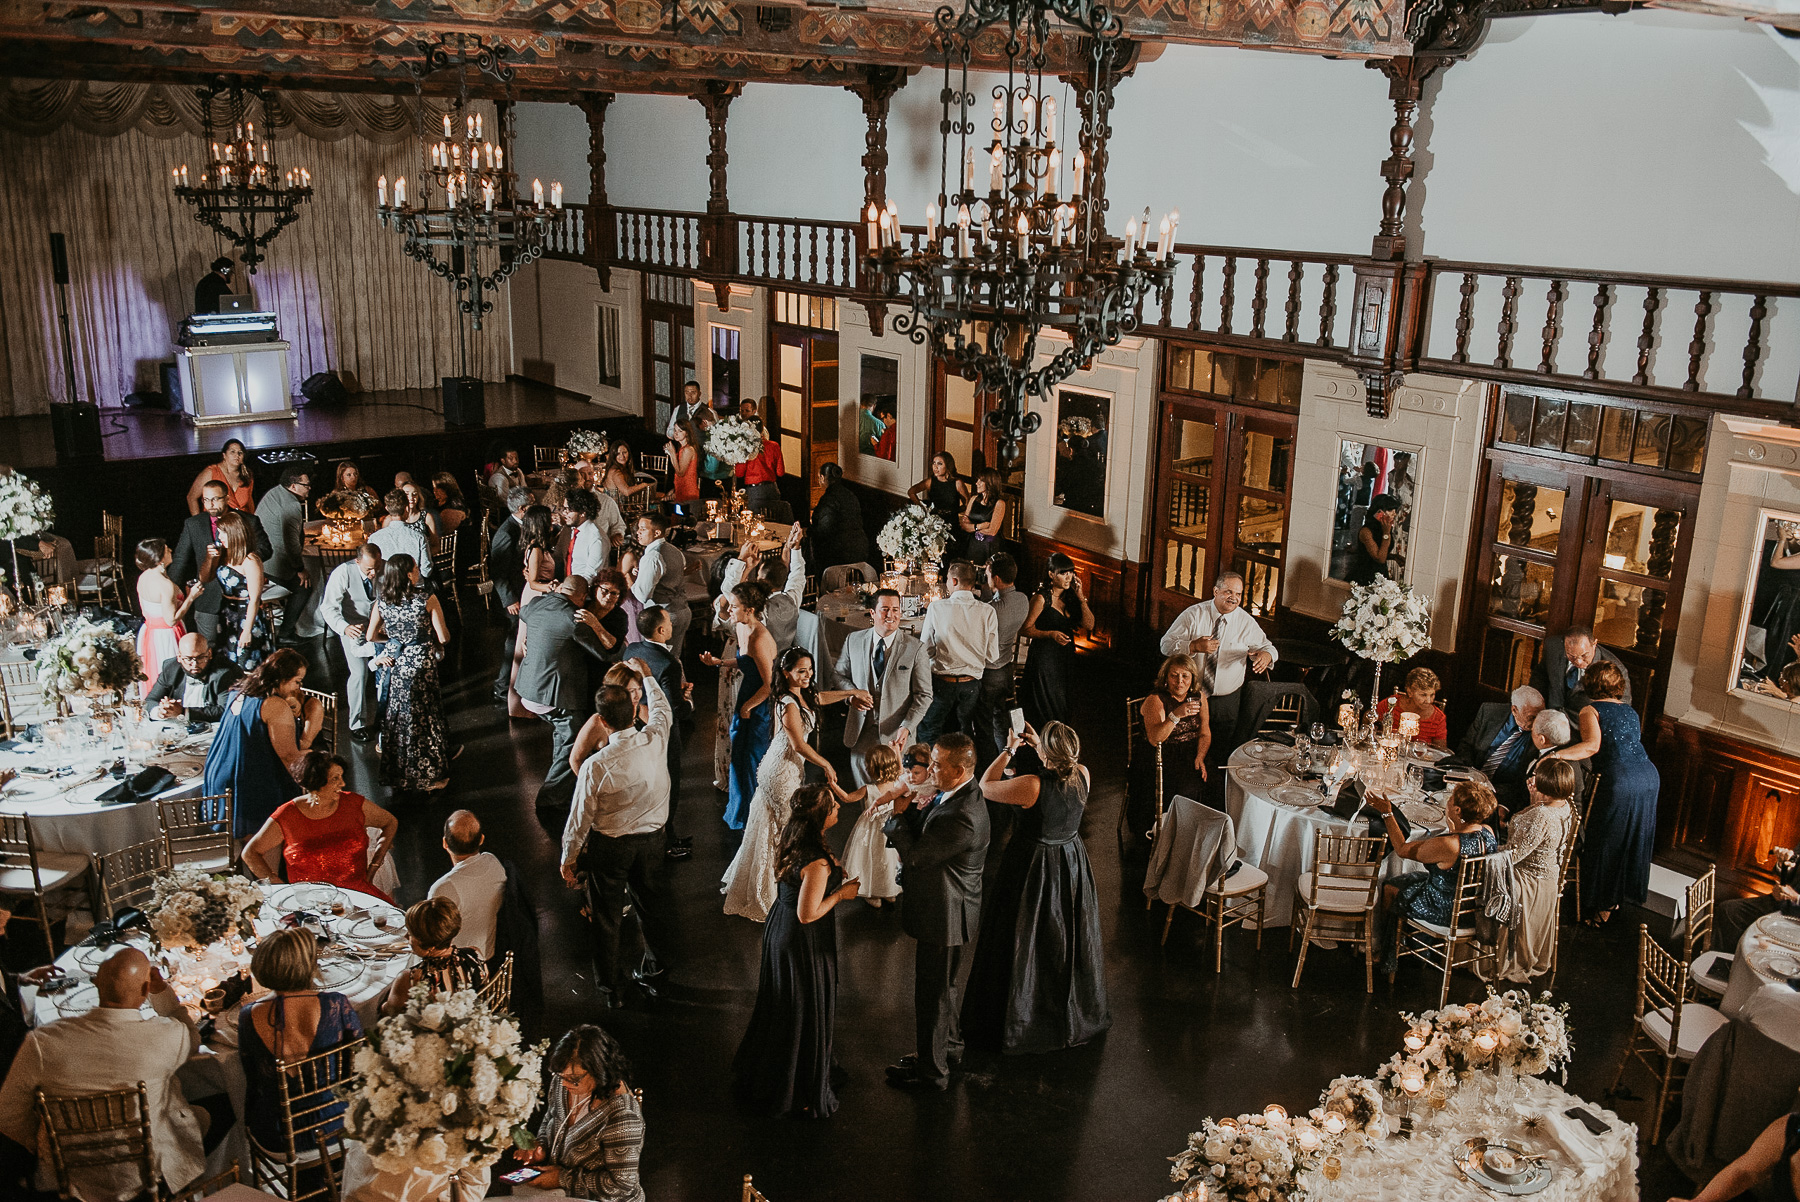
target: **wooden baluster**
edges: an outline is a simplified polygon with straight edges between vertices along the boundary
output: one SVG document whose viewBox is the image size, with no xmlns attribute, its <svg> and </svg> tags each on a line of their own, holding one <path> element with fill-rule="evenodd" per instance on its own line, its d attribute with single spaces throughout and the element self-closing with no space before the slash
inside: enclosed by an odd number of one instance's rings
<svg viewBox="0 0 1800 1202">
<path fill-rule="evenodd" d="M 1267 282 L 1269 271 L 1269 259 L 1259 257 L 1254 275 L 1255 283 L 1252 307 L 1252 336 L 1258 338 L 1264 337 L 1265 331 L 1264 326 L 1267 304 Z"/>
<path fill-rule="evenodd" d="M 1761 325 L 1767 314 L 1766 295 L 1756 295 L 1749 311 L 1750 324 L 1746 346 L 1743 353 L 1744 363 L 1742 382 L 1736 394 L 1740 399 L 1749 399 L 1754 395 L 1753 386 L 1757 365 L 1761 355 Z"/>
<path fill-rule="evenodd" d="M 1298 342 L 1298 320 L 1300 308 L 1300 294 L 1303 265 L 1297 259 L 1291 261 L 1288 275 L 1289 281 L 1289 290 L 1286 305 L 1286 316 L 1284 342 Z"/>
<path fill-rule="evenodd" d="M 1588 336 L 1587 366 L 1583 373 L 1584 378 L 1595 380 L 1600 379 L 1600 366 L 1606 333 L 1606 321 L 1612 298 L 1611 285 L 1603 283 L 1597 286 L 1594 303 L 1595 312 L 1592 326 Z"/>
<path fill-rule="evenodd" d="M 1204 277 L 1206 265 L 1206 255 L 1196 252 L 1193 261 L 1193 282 L 1191 290 L 1188 329 L 1197 331 L 1201 328 L 1204 297 Z"/>
<path fill-rule="evenodd" d="M 1324 276 L 1324 292 L 1320 310 L 1321 332 L 1317 345 L 1328 348 L 1333 346 L 1333 333 L 1337 303 L 1336 298 L 1336 290 L 1339 278 L 1339 267 L 1335 262 L 1326 265 Z"/>
<path fill-rule="evenodd" d="M 1562 280 L 1552 279 L 1548 293 L 1546 317 L 1543 333 L 1542 358 L 1537 370 L 1543 374 L 1554 374 L 1555 350 L 1559 334 L 1558 328 L 1565 291 L 1565 284 Z"/>
<path fill-rule="evenodd" d="M 1234 307 L 1234 287 L 1237 259 L 1236 255 L 1227 255 L 1223 268 L 1223 282 L 1221 300 L 1221 323 L 1219 333 L 1230 334 Z"/>
<path fill-rule="evenodd" d="M 762 238 L 762 264 L 760 274 L 765 278 L 770 275 L 771 257 L 770 237 L 771 223 L 763 222 L 761 226 Z"/>
<path fill-rule="evenodd" d="M 1705 354 L 1707 338 L 1707 326 L 1713 307 L 1712 299 L 1714 294 L 1709 291 L 1701 291 L 1695 307 L 1696 319 L 1694 333 L 1689 345 L 1689 371 L 1682 389 L 1692 392 L 1699 391 L 1701 364 Z"/>
<path fill-rule="evenodd" d="M 663 264 L 668 264 L 673 242 L 669 219 L 666 215 L 659 215 L 655 220 L 656 242 L 656 262 Z"/>
<path fill-rule="evenodd" d="M 1455 351 L 1452 357 L 1452 362 L 1465 363 L 1469 362 L 1468 349 L 1472 329 L 1473 301 L 1478 285 L 1478 275 L 1473 272 L 1465 272 L 1460 288 L 1461 300 L 1455 325 L 1456 331 Z"/>
<path fill-rule="evenodd" d="M 786 240 L 787 224 L 783 222 L 777 224 L 777 277 L 786 279 Z"/>
<path fill-rule="evenodd" d="M 809 261 L 807 280 L 815 284 L 818 284 L 818 227 L 815 223 L 810 228 Z"/>
<path fill-rule="evenodd" d="M 1649 384 L 1648 369 L 1656 338 L 1656 315 L 1662 300 L 1661 289 L 1651 285 L 1647 290 L 1643 305 L 1645 314 L 1642 330 L 1637 340 L 1638 351 L 1637 368 L 1633 378 L 1633 384 L 1644 385 Z"/>
<path fill-rule="evenodd" d="M 1517 276 L 1507 276 L 1503 289 L 1503 308 L 1498 327 L 1498 339 L 1497 356 L 1493 366 L 1503 369 L 1511 368 L 1511 349 L 1516 330 L 1517 301 L 1521 290 L 1521 278 Z"/>
</svg>

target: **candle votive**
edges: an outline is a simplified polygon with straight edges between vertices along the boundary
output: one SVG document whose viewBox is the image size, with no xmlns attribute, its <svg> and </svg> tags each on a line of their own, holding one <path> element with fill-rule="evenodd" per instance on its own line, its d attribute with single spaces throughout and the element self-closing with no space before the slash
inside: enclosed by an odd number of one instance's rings
<svg viewBox="0 0 1800 1202">
<path fill-rule="evenodd" d="M 1334 1136 L 1342 1134 L 1346 1128 L 1346 1123 L 1343 1117 L 1335 1112 L 1326 1113 L 1321 1125 L 1328 1134 Z"/>
<path fill-rule="evenodd" d="M 1303 1152 L 1311 1152 L 1317 1149 L 1321 1142 L 1319 1134 L 1309 1125 L 1304 1125 L 1299 1127 L 1296 1133 L 1296 1142 Z"/>
<path fill-rule="evenodd" d="M 1355 709 L 1353 705 L 1346 703 L 1340 705 L 1338 709 L 1338 724 L 1340 728 L 1348 730 L 1355 725 Z"/>
<path fill-rule="evenodd" d="M 1263 1110 L 1263 1117 L 1272 1126 L 1278 1126 L 1285 1125 L 1288 1121 L 1288 1115 L 1284 1108 L 1278 1104 L 1270 1104 Z"/>
<path fill-rule="evenodd" d="M 1484 1030 L 1477 1035 L 1473 1041 L 1480 1050 L 1487 1053 L 1494 1051 L 1498 1044 L 1498 1038 L 1492 1030 Z"/>
<path fill-rule="evenodd" d="M 1322 1166 L 1322 1172 L 1326 1179 L 1334 1181 L 1341 1176 L 1341 1162 L 1338 1156 L 1328 1156 Z"/>
<path fill-rule="evenodd" d="M 1410 1032 L 1403 1038 L 1403 1044 L 1408 1052 L 1416 1052 L 1422 1049 L 1425 1041 L 1417 1032 Z"/>
<path fill-rule="evenodd" d="M 1416 1095 L 1424 1090 L 1424 1082 L 1421 1076 L 1409 1075 L 1400 1080 L 1401 1087 L 1407 1094 Z"/>
<path fill-rule="evenodd" d="M 1418 734 L 1420 726 L 1419 715 L 1412 713 L 1402 713 L 1399 717 L 1398 727 L 1401 738 L 1408 740 L 1414 738 Z"/>
</svg>

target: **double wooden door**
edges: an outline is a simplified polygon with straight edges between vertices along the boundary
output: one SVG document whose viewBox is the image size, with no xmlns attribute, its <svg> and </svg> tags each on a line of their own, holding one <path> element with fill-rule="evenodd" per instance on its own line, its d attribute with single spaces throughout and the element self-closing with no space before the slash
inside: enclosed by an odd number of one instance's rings
<svg viewBox="0 0 1800 1202">
<path fill-rule="evenodd" d="M 823 490 L 817 474 L 824 465 L 839 460 L 840 343 L 837 333 L 777 325 L 772 327 L 775 360 L 772 411 L 764 417 L 772 436 L 782 447 L 784 470 L 806 480 L 810 504 L 816 504 Z"/>
<path fill-rule="evenodd" d="M 655 431 L 665 430 L 687 379 L 694 379 L 696 351 L 693 308 L 647 301 L 643 308 L 644 353 L 644 419 Z"/>
</svg>

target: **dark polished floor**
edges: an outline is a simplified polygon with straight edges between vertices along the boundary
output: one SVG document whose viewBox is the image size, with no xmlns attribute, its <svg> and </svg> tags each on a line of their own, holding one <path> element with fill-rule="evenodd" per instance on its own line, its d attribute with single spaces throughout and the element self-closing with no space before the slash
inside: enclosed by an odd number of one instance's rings
<svg viewBox="0 0 1800 1202">
<path fill-rule="evenodd" d="M 595 1008 L 584 927 L 556 874 L 558 834 L 538 824 L 531 803 L 550 746 L 547 726 L 506 720 L 487 695 L 499 630 L 475 605 L 444 669 L 453 734 L 466 745 L 446 797 L 398 807 L 402 822 L 397 854 L 404 903 L 419 899 L 448 862 L 438 843 L 443 814 L 461 805 L 482 816 L 492 849 L 519 862 L 538 885 L 550 1034 L 578 1022 L 599 1022 L 622 1040 L 646 1095 L 645 1189 L 652 1199 L 730 1199 L 747 1171 L 776 1202 L 812 1199 L 1156 1199 L 1168 1191 L 1167 1162 L 1202 1117 L 1280 1104 L 1307 1109 L 1333 1076 L 1371 1071 L 1399 1045 L 1400 1011 L 1430 1008 L 1437 990 L 1417 967 L 1365 994 L 1360 960 L 1347 951 L 1313 954 L 1297 991 L 1285 930 L 1271 932 L 1259 954 L 1252 934 L 1232 932 L 1219 976 L 1193 915 L 1179 915 L 1167 947 L 1158 946 L 1163 912 L 1147 913 L 1137 887 L 1123 884 L 1114 830 L 1122 793 L 1122 752 L 1116 729 L 1124 671 L 1093 674 L 1109 683 L 1082 696 L 1078 721 L 1097 786 L 1084 831 L 1102 897 L 1113 1029 L 1090 1046 L 1054 1055 L 970 1063 L 944 1095 L 906 1095 L 884 1085 L 882 1068 L 911 1047 L 912 942 L 901 933 L 896 910 L 853 903 L 839 910 L 841 983 L 835 1053 L 849 1074 L 837 1116 L 822 1124 L 772 1118 L 742 1109 L 729 1093 L 729 1064 L 753 1006 L 761 927 L 722 913 L 717 883 L 730 855 L 721 796 L 710 789 L 711 680 L 698 673 L 699 731 L 688 750 L 683 815 L 696 855 L 666 870 L 678 921 L 672 986 L 659 1004 L 603 1013 Z M 1577 1055 L 1568 1088 L 1597 1100 L 1610 1084 L 1630 1019 L 1636 924 L 1628 912 L 1605 929 L 1568 928 L 1557 995 L 1572 1004 Z M 1644 1147 L 1643 1196 L 1653 1202 L 1691 1189 L 1659 1150 Z M 1452 997 L 1477 995 L 1475 981 L 1458 979 Z M 1641 1118 L 1641 1102 L 1615 1102 L 1627 1119 Z M 367 780 L 370 757 L 359 751 L 358 777 Z M 837 744 L 828 718 L 825 745 Z"/>
</svg>

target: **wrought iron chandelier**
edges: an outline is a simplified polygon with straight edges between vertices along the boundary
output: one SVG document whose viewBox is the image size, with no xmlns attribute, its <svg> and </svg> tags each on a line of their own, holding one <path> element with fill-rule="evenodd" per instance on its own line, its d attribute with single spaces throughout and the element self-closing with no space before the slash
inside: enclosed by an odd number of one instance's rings
<svg viewBox="0 0 1800 1202">
<path fill-rule="evenodd" d="M 936 202 L 927 206 L 924 235 L 902 230 L 894 203 L 871 204 L 866 213 L 867 260 L 879 294 L 908 303 L 894 326 L 1000 401 L 986 419 L 999 438 L 999 458 L 1009 466 L 1023 454 L 1023 440 L 1041 426 L 1042 416 L 1027 407 L 1031 395 L 1049 403 L 1051 390 L 1137 326 L 1140 304 L 1150 288 L 1168 289 L 1175 269 L 1171 256 L 1178 212 L 1164 218 L 1153 246 L 1145 219 L 1128 222 L 1123 240 L 1107 234 L 1104 193 L 1105 146 L 1116 71 L 1127 49 L 1118 17 L 1096 0 L 966 0 L 959 16 L 947 5 L 938 9 L 936 43 L 943 57 L 940 186 Z M 1081 144 L 1066 165 L 1057 142 L 1056 98 L 1046 93 L 1044 77 L 1053 16 L 1087 35 L 1088 74 L 1080 80 Z M 969 77 L 974 42 L 994 26 L 1005 35 L 1006 80 L 992 88 L 991 136 L 978 142 Z M 1038 336 L 1047 330 L 1064 334 L 1069 344 L 1036 368 Z"/>
<path fill-rule="evenodd" d="M 377 181 L 378 212 L 383 226 L 398 230 L 405 239 L 404 253 L 454 285 L 459 312 L 479 331 L 494 302 L 490 297 L 518 269 L 540 257 L 553 230 L 560 232 L 566 219 L 560 182 L 552 182 L 547 199 L 542 182 L 533 179 L 529 203 L 517 195 L 516 176 L 506 163 L 513 133 L 511 103 L 502 106 L 494 141 L 487 138 L 483 115 L 469 111 L 470 68 L 505 85 L 513 79 L 505 45 L 488 45 L 475 35 L 448 35 L 437 45 L 421 45 L 425 61 L 414 69 L 422 163 L 416 191 L 409 201 L 407 176 L 396 178 L 390 203 L 386 175 Z M 425 133 L 424 77 L 453 67 L 459 72 L 459 91 L 443 121 L 442 136 Z"/>
<path fill-rule="evenodd" d="M 220 82 L 197 90 L 202 112 L 203 144 L 210 158 L 194 183 L 186 163 L 172 171 L 175 196 L 195 206 L 195 218 L 241 249 L 241 260 L 253 276 L 268 244 L 299 216 L 298 206 L 312 199 L 311 173 L 302 167 L 284 171 L 274 156 L 270 139 L 259 139 L 249 108 L 252 97 L 262 105 L 265 135 L 269 133 L 267 98 L 260 88 Z M 220 95 L 227 96 L 228 115 L 222 127 L 214 127 L 214 105 Z M 231 130 L 230 139 L 220 141 L 214 133 Z"/>
</svg>

